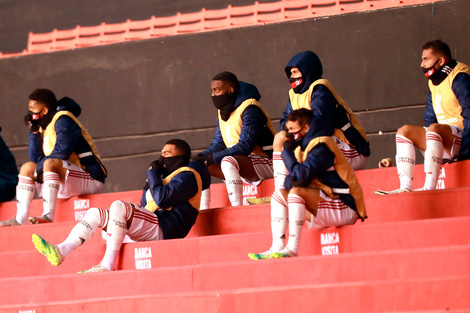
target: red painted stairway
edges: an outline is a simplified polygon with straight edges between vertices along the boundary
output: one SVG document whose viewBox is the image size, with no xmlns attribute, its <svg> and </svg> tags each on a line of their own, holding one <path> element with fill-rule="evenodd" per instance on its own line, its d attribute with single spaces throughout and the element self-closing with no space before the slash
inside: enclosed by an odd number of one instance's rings
<svg viewBox="0 0 470 313">
<path fill-rule="evenodd" d="M 363 187 L 369 219 L 356 225 L 303 232 L 298 257 L 289 259 L 250 261 L 246 253 L 263 251 L 270 246 L 270 204 L 229 207 L 224 185 L 212 185 L 212 209 L 201 212 L 197 222 L 186 239 L 124 244 L 118 262 L 118 271 L 107 273 L 75 274 L 98 263 L 106 248 L 99 232 L 84 246 L 70 254 L 61 266 L 53 267 L 32 247 L 31 234 L 36 233 L 53 242 L 61 242 L 88 207 L 108 207 L 114 200 L 139 201 L 140 191 L 83 196 L 60 201 L 54 224 L 0 228 L 0 312 L 247 312 L 298 311 L 315 312 L 470 312 L 470 206 L 467 202 L 470 197 L 470 161 L 444 165 L 439 184 L 445 190 L 378 196 L 372 192 L 376 189 L 394 189 L 399 186 L 395 168 L 357 171 L 357 175 Z M 245 187 L 246 197 L 270 197 L 273 181 L 262 182 L 259 188 Z M 11 218 L 15 213 L 15 202 L 0 204 L 0 219 Z M 416 168 L 415 187 L 420 187 L 424 180 L 422 164 Z M 40 214 L 42 202 L 34 199 L 31 215 Z"/>
</svg>

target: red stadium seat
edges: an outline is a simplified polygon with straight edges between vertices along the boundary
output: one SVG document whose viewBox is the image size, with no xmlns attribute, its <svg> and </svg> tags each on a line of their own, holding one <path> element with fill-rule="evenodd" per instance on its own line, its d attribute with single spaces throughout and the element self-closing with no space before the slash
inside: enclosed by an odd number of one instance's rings
<svg viewBox="0 0 470 313">
<path fill-rule="evenodd" d="M 312 0 L 285 0 L 284 17 L 287 19 L 305 18 L 310 17 L 313 15 L 313 11 L 311 5 Z"/>
<path fill-rule="evenodd" d="M 259 1 L 255 1 L 256 9 L 256 13 L 257 21 L 263 23 L 276 22 L 280 22 L 284 20 L 284 0 L 266 3 L 259 3 Z"/>
<path fill-rule="evenodd" d="M 230 10 L 228 6 L 227 8 L 215 10 L 207 10 L 204 8 L 202 9 L 204 13 L 204 21 L 203 26 L 205 30 L 209 30 L 226 28 L 230 26 L 229 19 L 229 12 Z"/>
<path fill-rule="evenodd" d="M 154 25 L 154 22 L 155 16 L 152 16 L 150 19 L 137 21 L 128 20 L 128 31 L 127 33 L 126 40 L 131 40 L 144 39 L 151 38 Z"/>
<path fill-rule="evenodd" d="M 178 24 L 177 29 L 177 33 L 187 33 L 203 31 L 204 29 L 203 25 L 204 19 L 204 11 L 202 10 L 198 12 L 181 14 L 179 11 L 177 14 Z"/>
<path fill-rule="evenodd" d="M 46 33 L 40 33 L 36 34 L 31 32 L 29 32 L 27 50 L 32 53 L 45 52 L 51 51 L 52 49 L 55 36 L 55 29 L 54 31 Z"/>
<path fill-rule="evenodd" d="M 104 24 L 106 23 L 101 23 L 100 25 L 94 26 L 88 26 L 84 27 L 80 26 L 78 31 L 77 46 L 78 47 L 85 47 L 89 46 L 100 45 L 104 30 Z"/>
<path fill-rule="evenodd" d="M 313 12 L 316 15 L 321 15 L 336 14 L 340 12 L 338 4 L 338 0 L 311 0 L 311 4 Z"/>
<path fill-rule="evenodd" d="M 163 36 L 176 35 L 177 33 L 178 19 L 176 15 L 175 16 L 163 17 L 156 17 L 153 21 L 153 28 L 151 34 L 152 37 L 159 37 Z"/>
<path fill-rule="evenodd" d="M 55 30 L 55 38 L 52 49 L 54 50 L 73 49 L 77 47 L 77 40 L 79 32 L 79 26 L 78 26 L 73 29 L 65 30 Z"/>
<path fill-rule="evenodd" d="M 129 27 L 128 22 L 129 24 L 129 20 L 125 20 L 127 21 L 122 23 L 104 24 L 103 27 L 103 35 L 101 39 L 101 43 L 107 44 L 110 43 L 122 42 L 126 40 L 127 35 Z"/>
<path fill-rule="evenodd" d="M 233 27 L 252 25 L 258 24 L 256 13 L 256 4 L 251 5 L 243 6 L 235 6 L 229 5 L 229 13 L 230 11 L 229 19 L 230 25 Z"/>
</svg>

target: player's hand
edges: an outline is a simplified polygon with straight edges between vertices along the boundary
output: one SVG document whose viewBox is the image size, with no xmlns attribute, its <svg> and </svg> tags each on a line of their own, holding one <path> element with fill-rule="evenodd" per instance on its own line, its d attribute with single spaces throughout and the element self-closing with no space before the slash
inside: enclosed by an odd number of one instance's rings
<svg viewBox="0 0 470 313">
<path fill-rule="evenodd" d="M 214 164 L 213 155 L 211 154 L 207 154 L 209 155 L 205 155 L 204 158 L 206 166 L 210 166 L 210 165 Z"/>
<path fill-rule="evenodd" d="M 37 119 L 33 119 L 33 114 L 30 112 L 28 112 L 28 114 L 24 116 L 24 121 L 26 126 L 27 125 L 29 127 L 31 132 L 35 133 L 39 131 L 39 120 Z"/>
<path fill-rule="evenodd" d="M 156 160 L 152 162 L 149 167 L 149 171 L 150 169 L 154 169 L 158 171 L 159 172 L 161 171 L 163 167 L 163 163 L 161 162 L 158 161 L 160 160 Z"/>
<path fill-rule="evenodd" d="M 283 145 L 284 149 L 291 150 L 295 150 L 300 143 L 301 142 L 297 142 L 292 138 L 287 138 Z"/>
</svg>

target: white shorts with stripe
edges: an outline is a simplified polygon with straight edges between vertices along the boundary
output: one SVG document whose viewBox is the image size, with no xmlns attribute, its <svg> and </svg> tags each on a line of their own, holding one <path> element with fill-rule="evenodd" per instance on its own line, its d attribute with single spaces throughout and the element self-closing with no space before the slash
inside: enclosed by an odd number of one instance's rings
<svg viewBox="0 0 470 313">
<path fill-rule="evenodd" d="M 338 199 L 334 199 L 330 198 L 327 194 L 320 190 L 320 196 L 323 200 L 318 203 L 317 214 L 315 217 L 312 213 L 311 221 L 307 221 L 308 228 L 321 228 L 354 224 L 357 221 L 358 217 L 357 213 L 355 211 Z"/>
<path fill-rule="evenodd" d="M 368 157 L 360 154 L 359 153 L 356 149 L 340 139 L 336 136 L 332 136 L 338 146 L 343 153 L 350 164 L 354 170 L 360 170 L 365 168 Z"/>
<path fill-rule="evenodd" d="M 134 213 L 131 225 L 126 234 L 128 235 L 131 240 L 138 241 L 164 240 L 163 234 L 159 225 L 159 221 L 157 215 L 141 206 L 133 203 L 123 202 L 127 205 L 133 206 L 134 209 Z"/>
<path fill-rule="evenodd" d="M 444 154 L 443 157 L 445 159 L 451 159 L 457 156 L 459 156 L 458 155 L 460 151 L 463 132 L 463 130 L 457 126 L 453 125 L 447 125 L 451 127 L 452 133 L 456 138 L 454 140 L 451 149 L 450 153 L 449 153 L 444 150 Z M 422 150 L 420 150 L 423 156 L 425 152 Z M 424 127 L 427 133 L 427 127 Z"/>
<path fill-rule="evenodd" d="M 260 180 L 256 181 L 249 181 L 243 178 L 242 177 L 243 182 L 254 186 L 258 186 L 263 180 L 273 178 L 273 170 L 272 159 L 270 158 L 260 156 L 256 155 L 249 155 L 248 157 L 250 158 L 253 165 L 255 171 Z"/>
<path fill-rule="evenodd" d="M 99 181 L 93 179 L 90 174 L 80 167 L 67 161 L 62 160 L 63 164 L 63 167 L 67 169 L 65 180 L 65 184 L 60 184 L 58 196 L 59 199 L 67 199 L 73 196 L 98 193 L 102 189 L 103 183 Z M 42 197 L 42 184 L 36 184 L 39 196 Z"/>
</svg>

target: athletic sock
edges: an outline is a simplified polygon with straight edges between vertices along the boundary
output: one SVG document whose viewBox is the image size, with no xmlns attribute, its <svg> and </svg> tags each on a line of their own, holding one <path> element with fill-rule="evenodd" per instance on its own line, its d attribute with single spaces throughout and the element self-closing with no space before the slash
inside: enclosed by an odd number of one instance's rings
<svg viewBox="0 0 470 313">
<path fill-rule="evenodd" d="M 243 205 L 243 183 L 241 177 L 239 173 L 239 165 L 235 158 L 229 156 L 223 158 L 221 164 L 221 169 L 224 175 L 228 196 L 232 206 L 238 206 Z"/>
<path fill-rule="evenodd" d="M 53 222 L 55 209 L 57 201 L 58 192 L 59 192 L 60 183 L 59 174 L 52 172 L 44 172 L 43 197 L 44 201 L 43 202 L 43 215 L 48 217 Z"/>
<path fill-rule="evenodd" d="M 274 182 L 274 186 L 275 190 L 285 189 L 284 188 L 284 182 L 287 175 L 289 174 L 287 169 L 281 157 L 281 152 L 273 152 L 273 160 Z"/>
<path fill-rule="evenodd" d="M 200 206 L 199 210 L 205 210 L 210 208 L 210 204 L 211 192 L 210 188 L 206 188 L 208 189 L 203 190 L 201 194 Z"/>
<path fill-rule="evenodd" d="M 286 232 L 288 224 L 288 215 L 287 201 L 279 191 L 274 191 L 271 201 L 271 221 L 272 241 L 271 252 L 277 252 L 283 249 L 285 244 L 285 240 Z"/>
<path fill-rule="evenodd" d="M 16 188 L 17 208 L 17 212 L 16 217 L 17 222 L 23 225 L 26 225 L 28 221 L 28 216 L 30 209 L 31 203 L 34 197 L 35 188 L 35 184 L 34 180 L 26 176 L 18 175 L 19 179 L 18 184 Z"/>
<path fill-rule="evenodd" d="M 80 246 L 92 237 L 98 227 L 102 228 L 106 228 L 108 222 L 109 216 L 109 211 L 104 209 L 96 208 L 90 208 L 86 213 L 84 217 L 81 221 L 77 223 L 70 233 L 66 240 L 58 245 L 61 253 L 64 257 L 76 248 Z"/>
<path fill-rule="evenodd" d="M 306 211 L 305 200 L 299 196 L 295 194 L 289 194 L 288 198 L 289 230 L 289 237 L 288 242 L 286 248 L 296 254 L 298 249 L 303 226 L 305 222 L 306 216 Z"/>
<path fill-rule="evenodd" d="M 412 185 L 413 177 L 415 162 L 415 149 L 412 141 L 405 137 L 397 134 L 396 137 L 396 152 L 397 150 L 396 159 L 397 169 L 399 177 L 401 189 L 412 189 Z"/>
<path fill-rule="evenodd" d="M 130 204 L 126 202 L 120 201 L 114 201 L 111 206 L 109 212 L 109 222 L 107 228 L 108 237 L 107 242 L 106 251 L 104 256 L 100 264 L 109 270 L 114 270 L 115 266 L 115 261 L 118 255 L 125 236 L 128 229 L 127 224 L 131 217 L 133 212 Z"/>
<path fill-rule="evenodd" d="M 437 132 L 428 131 L 426 134 L 426 147 L 424 165 L 424 170 L 426 174 L 424 189 L 429 190 L 435 190 L 436 186 L 443 160 L 444 149 L 442 142 L 442 138 Z"/>
</svg>

